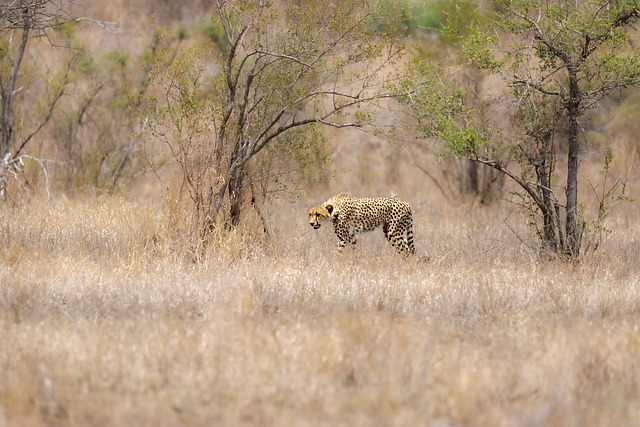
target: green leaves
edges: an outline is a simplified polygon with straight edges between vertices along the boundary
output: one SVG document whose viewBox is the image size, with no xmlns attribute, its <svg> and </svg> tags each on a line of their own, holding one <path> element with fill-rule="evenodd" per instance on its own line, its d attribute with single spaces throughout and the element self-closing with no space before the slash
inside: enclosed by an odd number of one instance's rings
<svg viewBox="0 0 640 427">
<path fill-rule="evenodd" d="M 577 203 L 578 171 L 583 135 L 580 130 L 580 120 L 587 109 L 596 107 L 599 101 L 617 89 L 640 84 L 640 50 L 629 42 L 629 33 L 640 18 L 639 2 L 630 0 L 576 2 L 572 0 L 549 1 L 497 0 L 493 9 L 467 22 L 451 19 L 443 31 L 446 39 L 454 43 L 455 51 L 474 71 L 461 69 L 459 60 L 447 61 L 446 55 L 452 55 L 451 50 L 444 50 L 440 78 L 431 78 L 429 90 L 420 90 L 420 96 L 402 100 L 410 105 L 422 135 L 433 139 L 445 155 L 467 158 L 496 168 L 516 182 L 531 203 L 523 203 L 538 219 L 543 241 L 552 243 L 549 247 L 571 257 L 579 255 L 582 230 L 576 226 L 577 220 L 584 222 Z M 512 106 L 504 117 L 496 117 L 489 98 L 483 93 L 480 83 L 488 73 L 502 80 L 502 86 L 493 80 L 494 88 L 501 88 L 496 97 L 502 104 Z M 559 154 L 555 145 L 561 143 L 568 145 L 566 180 L 557 180 L 555 166 Z M 597 221 L 601 222 L 611 202 L 612 190 L 622 185 L 617 181 L 601 194 L 601 207 Z M 558 201 L 556 181 L 565 182 L 564 206 Z M 504 158 L 515 159 L 518 165 L 514 173 L 508 169 Z M 611 166 L 610 154 L 605 157 L 605 171 Z M 509 127 L 509 132 L 501 135 L 501 123 Z"/>
<path fill-rule="evenodd" d="M 492 124 L 483 118 L 480 110 L 482 105 L 473 105 L 467 102 L 467 97 L 459 83 L 450 76 L 443 75 L 428 62 L 417 61 L 412 64 L 411 70 L 414 74 L 421 76 L 409 81 L 401 82 L 400 87 L 406 87 L 419 79 L 424 85 L 410 95 L 397 98 L 401 102 L 409 106 L 414 115 L 416 130 L 421 134 L 442 144 L 440 155 L 473 158 L 487 158 L 486 149 L 491 145 Z"/>
<path fill-rule="evenodd" d="M 605 52 L 596 58 L 593 65 L 598 69 L 600 80 L 604 86 L 607 83 L 622 87 L 628 87 L 636 85 L 640 82 L 640 49 L 625 54 L 617 53 L 614 51 Z"/>
<path fill-rule="evenodd" d="M 474 26 L 469 28 L 468 34 L 460 40 L 460 46 L 466 57 L 469 64 L 477 67 L 481 70 L 486 70 L 492 72 L 497 72 L 503 66 L 504 61 L 499 59 L 496 54 L 495 47 L 499 41 L 498 37 L 494 34 L 485 32 L 478 26 Z"/>
<path fill-rule="evenodd" d="M 149 131 L 155 139 L 165 142 L 181 169 L 185 185 L 194 203 L 198 225 L 208 224 L 196 234 L 201 238 L 211 231 L 211 225 L 228 199 L 233 224 L 237 223 L 243 199 L 243 180 L 262 187 L 264 194 L 301 181 L 310 182 L 320 177 L 326 158 L 324 143 L 315 125 L 321 124 L 337 127 L 359 126 L 376 119 L 371 109 L 380 99 L 389 98 L 389 82 L 395 82 L 395 61 L 402 59 L 403 47 L 388 33 L 376 32 L 370 24 L 371 6 L 367 0 L 346 0 L 282 2 L 260 2 L 252 0 L 216 1 L 216 14 L 204 28 L 207 43 L 203 44 L 162 33 L 157 36 L 157 49 L 151 52 L 149 61 L 154 90 L 148 98 L 143 117 L 149 119 Z"/>
</svg>

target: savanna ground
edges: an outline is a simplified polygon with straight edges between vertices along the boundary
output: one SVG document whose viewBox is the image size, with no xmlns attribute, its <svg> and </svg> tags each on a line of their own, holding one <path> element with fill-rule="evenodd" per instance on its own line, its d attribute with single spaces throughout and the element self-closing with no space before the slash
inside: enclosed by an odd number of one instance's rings
<svg viewBox="0 0 640 427">
<path fill-rule="evenodd" d="M 508 204 L 483 207 L 474 203 L 444 204 L 427 186 L 417 187 L 408 199 L 414 204 L 416 245 L 422 258 L 403 259 L 392 251 L 379 231 L 361 238 L 358 250 L 338 256 L 331 225 L 314 232 L 307 222 L 308 201 L 275 200 L 267 212 L 272 234 L 264 237 L 251 226 L 218 240 L 203 264 L 189 263 L 187 246 L 176 223 L 176 213 L 167 202 L 115 197 L 101 201 L 86 198 L 30 203 L 22 207 L 2 206 L 0 250 L 0 425 L 101 425 L 286 425 L 565 426 L 636 425 L 640 419 L 640 280 L 638 276 L 639 231 L 634 203 L 620 205 L 607 221 L 613 231 L 596 252 L 575 265 L 542 259 L 524 245 L 513 231 L 526 220 Z M 324 190 L 318 189 L 313 203 L 325 198 Z"/>
<path fill-rule="evenodd" d="M 0 204 L 0 426 L 217 426 L 258 425 L 299 426 L 640 426 L 640 233 L 637 201 L 615 205 L 605 224 L 609 230 L 598 250 L 573 265 L 545 258 L 531 248 L 536 242 L 522 209 L 505 201 L 485 206 L 450 194 L 438 173 L 450 166 L 417 150 L 395 158 L 396 150 L 370 141 L 366 135 L 332 135 L 334 162 L 326 184 L 307 188 L 296 202 L 284 196 L 262 207 L 270 234 L 262 234 L 260 221 L 250 214 L 237 232 L 217 237 L 204 262 L 191 263 L 184 225 L 190 213 L 164 193 L 164 186 L 139 184 L 109 198 L 53 192 L 53 199 Z M 308 225 L 307 208 L 344 189 L 358 196 L 398 195 L 414 206 L 417 258 L 404 259 L 394 253 L 379 230 L 360 239 L 357 250 L 336 254 L 336 238 L 329 224 L 315 231 Z M 629 177 L 628 196 L 640 198 L 636 150 L 625 144 L 617 147 L 614 173 Z M 588 181 L 597 182 L 601 165 L 585 156 L 579 196 L 594 206 Z M 117 20 L 129 2 L 96 2 L 87 15 Z M 637 134 L 636 110 L 618 117 L 632 140 Z M 132 18 L 126 23 L 134 28 L 117 40 L 124 45 L 135 41 L 142 21 Z M 432 180 L 421 172 L 427 164 L 448 194 L 445 198 Z M 398 178 L 390 178 L 388 165 L 397 166 Z M 111 36 L 91 40 L 105 46 Z M 169 9 L 179 3 L 164 2 Z"/>
</svg>

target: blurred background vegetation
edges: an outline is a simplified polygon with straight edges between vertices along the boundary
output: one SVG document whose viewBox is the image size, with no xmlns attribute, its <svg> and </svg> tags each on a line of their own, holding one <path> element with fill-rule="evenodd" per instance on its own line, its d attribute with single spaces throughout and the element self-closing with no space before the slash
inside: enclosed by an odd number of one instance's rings
<svg viewBox="0 0 640 427">
<path fill-rule="evenodd" d="M 28 153 L 44 163 L 37 165 L 32 160 L 19 186 L 29 194 L 44 193 L 46 187 L 54 194 L 84 192 L 88 190 L 97 194 L 111 194 L 115 191 L 135 191 L 137 185 L 149 181 L 149 172 L 166 163 L 162 157 L 151 156 L 141 139 L 144 124 L 138 114 L 149 80 L 150 67 L 159 46 L 159 34 L 164 34 L 165 44 L 169 38 L 176 52 L 193 43 L 207 39 L 213 42 L 213 48 L 223 52 L 228 48 L 220 22 L 216 19 L 213 1 L 190 1 L 182 4 L 161 0 L 128 2 L 94 2 L 84 5 L 62 2 L 66 23 L 57 25 L 37 34 L 33 32 L 19 77 L 24 84 L 12 114 L 24 129 L 19 130 L 24 133 L 40 126 L 44 120 L 43 111 L 47 109 L 56 86 L 64 85 L 64 95 L 47 121 L 26 149 Z M 452 14 L 470 16 L 477 13 L 477 4 L 467 1 L 438 0 L 433 2 L 379 0 L 379 13 L 370 18 L 370 25 L 377 29 L 391 29 L 404 39 L 419 46 L 442 38 L 438 31 L 447 15 Z M 323 131 L 312 132 L 309 143 L 281 156 L 290 160 L 298 171 L 298 182 L 287 172 L 288 178 L 278 177 L 277 182 L 295 187 L 299 184 L 306 186 L 326 176 L 326 167 L 333 147 L 317 138 Z M 6 45 L 15 35 L 15 28 L 5 25 L 1 40 Z M 25 193 L 14 187 L 9 198 L 23 197 Z M 62 64 L 69 64 L 69 75 L 60 75 Z M 8 57 L 3 57 L 4 72 L 8 71 Z M 55 12 L 56 1 L 46 6 Z"/>
<path fill-rule="evenodd" d="M 225 55 L 229 55 L 228 30 L 216 11 L 216 2 L 195 0 L 184 2 L 160 0 L 74 2 L 33 0 L 25 2 L 40 7 L 51 17 L 42 28 L 33 28 L 16 79 L 3 115 L 11 122 L 4 132 L 10 137 L 1 154 L 10 156 L 4 200 L 17 205 L 36 197 L 60 198 L 77 196 L 106 197 L 117 193 L 129 198 L 170 198 L 184 204 L 204 204 L 204 193 L 195 197 L 177 148 L 157 139 L 164 131 L 154 126 L 151 110 L 166 106 L 168 115 L 177 112 L 170 103 L 155 96 L 161 72 L 169 71 L 186 76 L 197 69 L 199 74 L 194 78 L 193 110 L 184 116 L 196 114 L 202 129 L 189 124 L 193 144 L 214 144 L 209 134 L 220 122 L 202 101 L 215 99 Z M 234 190 L 228 194 L 220 223 L 238 225 L 242 218 L 234 214 L 234 208 L 243 210 L 245 221 L 252 221 L 268 232 L 270 225 L 263 207 L 278 197 L 293 201 L 301 197 L 315 201 L 335 191 L 347 190 L 362 195 L 399 194 L 419 202 L 454 203 L 475 199 L 480 204 L 499 203 L 515 189 L 498 170 L 455 156 L 445 156 L 430 132 L 417 133 L 400 112 L 408 102 L 399 98 L 350 112 L 355 126 L 322 126 L 319 122 L 281 135 L 275 144 L 269 144 L 247 163 L 242 198 L 234 201 Z M 460 40 L 468 37 L 473 28 L 485 25 L 492 12 L 504 7 L 500 2 L 463 0 L 402 1 L 376 0 L 365 22 L 380 48 L 402 44 L 405 53 L 386 65 L 388 72 L 408 69 L 413 60 L 429 63 L 434 74 L 447 72 L 460 100 L 481 112 L 479 121 L 489 121 L 504 139 L 517 138 L 510 132 L 514 123 L 504 97 L 510 88 L 488 71 L 472 65 L 460 49 Z M 640 100 L 637 91 L 619 87 L 597 103 L 600 108 L 587 111 L 579 124 L 584 139 L 581 182 L 582 209 L 589 211 L 592 199 L 597 203 L 590 217 L 600 217 L 597 195 L 603 168 L 621 182 L 632 183 L 636 172 L 638 121 L 634 119 Z M 5 8 L 0 27 L 0 73 L 6 95 L 15 65 L 17 40 L 24 32 Z M 273 28 L 296 7 L 306 6 L 304 1 L 273 3 Z M 503 162 L 517 164 L 518 154 L 510 152 Z M 634 32 L 626 42 L 635 46 L 637 36 Z M 183 130 L 175 140 L 187 140 Z M 198 170 L 191 158 L 189 170 Z M 565 184 L 558 178 L 558 190 Z M 207 158 L 201 150 L 198 159 Z M 563 152 L 562 144 L 553 149 Z"/>
</svg>

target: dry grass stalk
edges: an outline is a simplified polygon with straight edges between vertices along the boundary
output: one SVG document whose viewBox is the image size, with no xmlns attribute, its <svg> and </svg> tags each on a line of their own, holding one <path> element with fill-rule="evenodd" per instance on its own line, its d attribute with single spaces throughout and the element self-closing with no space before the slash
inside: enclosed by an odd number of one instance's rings
<svg viewBox="0 0 640 427">
<path fill-rule="evenodd" d="M 637 267 L 638 232 L 613 234 L 598 254 L 575 267 L 539 260 L 493 218 L 501 216 L 490 207 L 469 218 L 466 209 L 423 210 L 416 214 L 416 245 L 431 261 L 404 260 L 386 246 L 381 232 L 365 236 L 358 250 L 337 256 L 332 230 L 315 232 L 306 223 L 306 209 L 285 203 L 272 210 L 271 223 L 280 224 L 269 241 L 243 232 L 219 241 L 203 265 L 188 263 L 188 249 L 166 215 L 123 200 L 96 204 L 83 201 L 31 204 L 22 210 L 3 207 L 0 223 L 0 338 L 3 350 L 0 354 L 0 425 L 517 425 L 630 425 L 640 418 L 640 345 L 638 315 L 640 284 Z M 622 225 L 632 217 L 632 209 L 613 220 Z"/>
</svg>

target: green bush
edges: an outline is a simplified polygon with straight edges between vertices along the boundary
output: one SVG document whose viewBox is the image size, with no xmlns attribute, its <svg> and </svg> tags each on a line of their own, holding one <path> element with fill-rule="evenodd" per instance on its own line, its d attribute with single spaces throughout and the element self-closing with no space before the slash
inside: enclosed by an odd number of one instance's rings
<svg viewBox="0 0 640 427">
<path fill-rule="evenodd" d="M 413 34 L 420 31 L 430 31 L 442 28 L 450 17 L 467 16 L 474 13 L 477 8 L 475 2 L 468 0 L 434 0 L 430 1 L 410 0 L 378 0 L 376 4 L 378 12 L 372 20 L 372 25 L 380 31 L 398 30 L 405 35 Z"/>
</svg>

